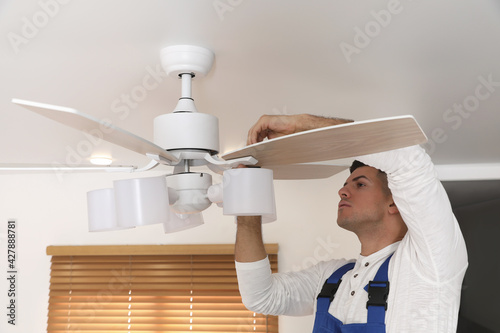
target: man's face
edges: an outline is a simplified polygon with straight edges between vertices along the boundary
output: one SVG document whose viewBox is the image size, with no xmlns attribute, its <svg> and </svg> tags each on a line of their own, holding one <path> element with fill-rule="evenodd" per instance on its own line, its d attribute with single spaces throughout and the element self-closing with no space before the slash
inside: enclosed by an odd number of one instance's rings
<svg viewBox="0 0 500 333">
<path fill-rule="evenodd" d="M 351 174 L 344 185 L 339 191 L 340 200 L 338 210 L 338 217 L 337 222 L 340 227 L 357 233 L 362 232 L 369 232 L 380 225 L 392 201 L 392 197 L 385 192 L 383 181 L 377 175 L 379 171 L 377 169 L 367 166 L 356 168 Z"/>
</svg>

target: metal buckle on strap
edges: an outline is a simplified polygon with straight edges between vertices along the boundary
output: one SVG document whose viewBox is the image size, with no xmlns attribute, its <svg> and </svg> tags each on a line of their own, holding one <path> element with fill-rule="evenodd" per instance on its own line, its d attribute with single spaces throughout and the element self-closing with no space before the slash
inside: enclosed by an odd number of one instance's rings
<svg viewBox="0 0 500 333">
<path fill-rule="evenodd" d="M 384 306 L 385 310 L 387 310 L 387 300 L 389 292 L 389 281 L 370 281 L 368 287 L 368 293 L 367 310 L 369 306 Z"/>
</svg>

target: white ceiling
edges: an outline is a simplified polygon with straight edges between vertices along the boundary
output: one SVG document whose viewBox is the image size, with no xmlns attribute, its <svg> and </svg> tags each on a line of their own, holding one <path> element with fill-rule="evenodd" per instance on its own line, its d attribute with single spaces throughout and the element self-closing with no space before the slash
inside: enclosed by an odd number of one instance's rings
<svg viewBox="0 0 500 333">
<path fill-rule="evenodd" d="M 112 145 L 100 142 L 12 104 L 10 99 L 18 98 L 72 107 L 97 117 L 110 119 L 118 126 L 152 141 L 154 116 L 173 110 L 180 93 L 180 81 L 161 75 L 159 52 L 165 45 L 192 44 L 210 48 L 216 55 L 215 66 L 206 78 L 195 78 L 193 94 L 199 111 L 212 114 L 220 118 L 221 152 L 244 146 L 247 129 L 263 114 L 285 114 L 308 113 L 361 120 L 407 114 L 414 115 L 432 141 L 426 146 L 437 164 L 500 163 L 500 2 L 491 0 L 466 1 L 462 0 L 425 1 L 397 0 L 382 1 L 214 0 L 205 1 L 183 0 L 140 1 L 122 0 L 36 0 L 10 1 L 0 0 L 0 83 L 0 163 L 88 164 L 90 154 L 112 154 L 115 164 L 142 166 L 148 162 L 146 158 Z M 139 94 L 144 86 L 155 86 L 144 95 Z M 370 36 L 364 38 L 358 31 L 367 31 Z M 341 48 L 352 50 L 348 57 Z"/>
</svg>

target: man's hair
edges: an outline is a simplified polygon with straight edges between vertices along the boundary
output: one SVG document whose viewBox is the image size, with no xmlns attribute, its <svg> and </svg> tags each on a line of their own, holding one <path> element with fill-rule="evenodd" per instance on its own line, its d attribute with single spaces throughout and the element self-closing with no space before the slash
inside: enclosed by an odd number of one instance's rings
<svg viewBox="0 0 500 333">
<path fill-rule="evenodd" d="M 360 167 L 367 166 L 367 165 L 357 160 L 354 160 L 349 169 L 351 174 L 352 173 L 356 170 L 356 169 Z"/>
<path fill-rule="evenodd" d="M 391 195 L 391 192 L 388 186 L 387 174 L 379 169 L 377 169 L 378 171 L 377 175 L 378 177 L 382 182 L 383 186 L 383 190 L 386 195 Z M 351 174 L 358 168 L 362 167 L 369 166 L 357 160 L 354 160 L 349 169 Z"/>
</svg>

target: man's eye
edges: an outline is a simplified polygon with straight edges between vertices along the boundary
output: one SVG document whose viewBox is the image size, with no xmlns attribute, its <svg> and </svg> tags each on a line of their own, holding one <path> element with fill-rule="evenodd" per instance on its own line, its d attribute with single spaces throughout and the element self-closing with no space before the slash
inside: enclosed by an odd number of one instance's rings
<svg viewBox="0 0 500 333">
<path fill-rule="evenodd" d="M 362 187 L 367 186 L 363 183 L 357 183 L 357 187 Z"/>
</svg>

